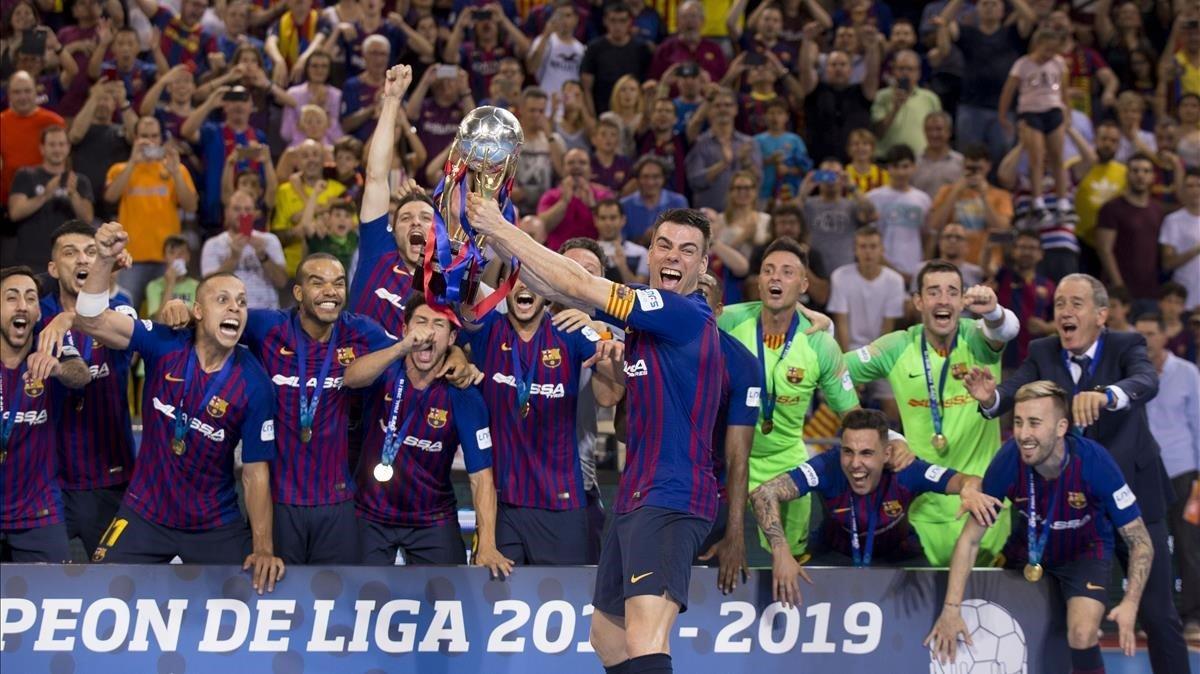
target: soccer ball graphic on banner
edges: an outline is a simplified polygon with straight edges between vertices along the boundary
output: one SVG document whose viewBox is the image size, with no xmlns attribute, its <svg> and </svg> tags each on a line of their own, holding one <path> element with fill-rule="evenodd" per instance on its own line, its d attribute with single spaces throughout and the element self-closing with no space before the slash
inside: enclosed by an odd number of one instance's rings
<svg viewBox="0 0 1200 674">
<path fill-rule="evenodd" d="M 1007 610 L 997 604 L 979 599 L 967 599 L 962 602 L 961 614 L 973 642 L 971 647 L 960 642 L 954 663 L 940 664 L 931 649 L 930 674 L 1028 674 L 1026 640 L 1020 625 Z"/>
</svg>

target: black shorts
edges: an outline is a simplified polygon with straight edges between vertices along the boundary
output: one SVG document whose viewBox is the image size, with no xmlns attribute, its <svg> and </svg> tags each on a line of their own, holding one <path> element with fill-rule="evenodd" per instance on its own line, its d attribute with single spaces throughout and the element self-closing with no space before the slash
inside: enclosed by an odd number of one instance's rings
<svg viewBox="0 0 1200 674">
<path fill-rule="evenodd" d="M 586 508 L 558 511 L 514 506 L 501 503 L 498 508 L 495 536 L 499 552 L 519 565 L 583 565 L 588 563 L 588 512 Z"/>
<path fill-rule="evenodd" d="M 101 538 L 92 556 L 92 562 L 117 563 L 168 563 L 177 556 L 186 564 L 242 564 L 251 549 L 251 533 L 246 521 L 239 520 L 233 523 L 205 530 L 181 530 L 150 522 L 123 504 Z"/>
<path fill-rule="evenodd" d="M 723 499 L 719 501 L 717 516 L 708 534 L 699 547 L 693 564 L 697 566 L 703 566 L 718 567 L 720 562 L 719 558 L 715 556 L 707 561 L 702 561 L 697 558 L 723 539 L 726 533 L 729 507 L 727 500 Z"/>
<path fill-rule="evenodd" d="M 1050 134 L 1059 128 L 1064 123 L 1064 113 L 1060 108 L 1053 109 L 1041 112 L 1029 112 L 1019 113 L 1018 119 L 1034 130 L 1044 134 Z"/>
<path fill-rule="evenodd" d="M 691 569 L 700 545 L 712 527 L 712 522 L 689 513 L 648 506 L 644 506 L 633 511 L 616 516 L 605 538 L 597 571 L 593 602 L 594 608 L 614 616 L 625 616 L 624 601 L 634 596 L 651 595 L 660 596 L 664 593 L 680 605 L 680 612 L 686 612 Z"/>
<path fill-rule="evenodd" d="M 0 561 L 18 563 L 65 563 L 71 561 L 66 527 L 64 523 L 56 523 L 45 526 L 25 529 L 0 530 Z"/>
<path fill-rule="evenodd" d="M 1108 585 L 1111 581 L 1112 559 L 1081 559 L 1063 564 L 1046 567 L 1046 575 L 1056 578 L 1065 601 L 1075 597 L 1086 597 L 1094 599 L 1105 605 L 1108 605 Z"/>
<path fill-rule="evenodd" d="M 358 523 L 359 532 L 360 558 L 362 564 L 376 566 L 391 566 L 396 564 L 397 551 L 402 551 L 406 565 L 463 565 L 467 564 L 466 549 L 457 519 L 438 525 L 426 527 L 402 527 L 377 523 L 360 517 Z"/>
<path fill-rule="evenodd" d="M 588 553 L 587 564 L 593 565 L 598 563 L 605 522 L 605 512 L 601 494 L 597 485 L 593 484 L 587 492 L 588 500 L 587 510 L 588 526 Z"/>
<path fill-rule="evenodd" d="M 79 537 L 89 560 L 98 545 L 101 536 L 112 521 L 121 505 L 125 490 L 125 485 L 84 490 L 62 490 L 64 513 L 68 539 Z"/>
<path fill-rule="evenodd" d="M 347 565 L 358 564 L 360 559 L 359 531 L 353 501 L 349 500 L 342 503 L 316 506 L 304 506 L 281 504 L 274 504 L 273 531 L 275 552 L 287 565 Z"/>
</svg>

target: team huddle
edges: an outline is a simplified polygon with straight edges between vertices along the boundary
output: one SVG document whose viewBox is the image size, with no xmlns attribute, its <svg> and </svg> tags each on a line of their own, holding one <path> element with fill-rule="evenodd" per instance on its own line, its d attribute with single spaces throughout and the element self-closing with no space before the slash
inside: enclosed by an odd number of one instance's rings
<svg viewBox="0 0 1200 674">
<path fill-rule="evenodd" d="M 1104 447 L 1105 426 L 1139 414 L 1153 379 L 1095 387 L 1102 349 L 1137 351 L 1103 329 L 1107 299 L 1097 281 L 1082 274 L 1066 277 L 1056 291 L 1054 352 L 1065 383 L 1027 363 L 1012 380 L 998 384 L 1001 353 L 1020 325 L 987 286 L 965 287 L 957 266 L 933 260 L 918 273 L 913 300 L 923 322 L 844 355 L 827 329 L 829 320 L 799 305 L 808 283 L 805 248 L 785 236 L 765 249 L 757 302 L 721 307 L 718 281 L 706 272 L 711 234 L 706 216 L 689 209 L 667 210 L 653 226 L 647 288 L 604 279 L 604 251 L 591 239 L 571 239 L 553 252 L 505 220 L 495 201 L 467 194 L 469 220 L 501 260 L 521 260 L 502 310 L 479 316 L 425 301 L 418 280 L 435 204 L 414 185 L 389 188 L 396 119 L 412 70 L 398 65 L 388 72 L 367 160 L 358 262 L 352 278 L 335 256 L 312 253 L 297 267 L 291 311 L 247 310 L 246 287 L 232 272 L 203 278 L 192 306 L 173 300 L 154 323 L 109 299 L 114 271 L 124 266 L 129 236 L 120 224 L 65 223 L 55 234 L 49 271 L 58 289 L 42 297 L 28 267 L 3 270 L 0 395 L 0 550 L 16 562 L 59 562 L 69 559 L 68 540 L 79 536 L 95 563 L 243 563 L 259 593 L 272 590 L 290 564 L 395 564 L 467 564 L 451 475 L 457 449 L 469 475 L 476 530 L 470 562 L 506 576 L 518 565 L 598 565 L 590 639 L 607 673 L 671 672 L 670 627 L 687 604 L 691 566 L 714 559 L 722 591 L 731 591 L 745 573 L 744 512 L 749 501 L 773 560 L 773 599 L 799 604 L 805 565 L 950 566 L 945 606 L 927 641 L 946 658 L 969 636 L 959 611 L 969 570 L 977 565 L 1019 569 L 1031 583 L 1052 576 L 1063 590 L 1074 672 L 1103 672 L 1096 634 L 1105 614 L 1119 625 L 1121 647 L 1132 653 L 1136 617 L 1151 636 L 1152 657 L 1177 658 L 1183 646 L 1178 619 L 1156 622 L 1138 614 L 1141 601 L 1171 600 L 1160 503 L 1147 504 L 1135 472 Z M 580 410 L 616 405 L 627 456 L 610 523 L 596 522 L 599 494 L 578 441 Z M 804 420 L 818 391 L 842 422 L 840 446 L 815 454 L 804 443 Z M 860 408 L 855 387 L 886 379 L 900 402 L 903 436 L 889 429 L 884 413 Z M 141 445 L 135 457 L 126 381 L 134 352 L 145 365 Z M 1123 601 L 1106 614 L 1112 561 L 1120 556 L 1128 579 Z M 1002 444 L 999 415 L 1012 409 L 1013 436 Z M 811 494 L 819 495 L 824 516 L 810 533 Z"/>
</svg>

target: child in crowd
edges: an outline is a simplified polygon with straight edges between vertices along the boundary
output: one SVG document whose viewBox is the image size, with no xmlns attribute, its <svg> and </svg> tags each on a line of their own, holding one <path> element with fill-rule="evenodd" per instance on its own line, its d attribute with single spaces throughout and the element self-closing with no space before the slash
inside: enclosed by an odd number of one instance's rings
<svg viewBox="0 0 1200 674">
<path fill-rule="evenodd" d="M 188 267 L 191 257 L 191 249 L 187 239 L 178 235 L 170 235 L 164 242 L 163 249 L 164 271 L 163 275 L 149 282 L 146 287 L 144 305 L 141 309 L 141 315 L 154 321 L 158 319 L 158 314 L 166 302 L 173 299 L 178 299 L 191 304 L 195 299 L 195 295 L 199 282 L 189 275 Z"/>
<path fill-rule="evenodd" d="M 618 153 L 621 137 L 621 125 L 605 113 L 598 121 L 592 136 L 593 153 L 591 159 L 591 168 L 594 181 L 609 188 L 616 193 L 621 193 L 630 176 L 631 160 L 627 156 Z"/>
<path fill-rule="evenodd" d="M 791 201 L 798 194 L 802 177 L 813 165 L 802 137 L 787 130 L 790 111 L 784 99 L 777 98 L 766 105 L 767 129 L 754 137 L 764 161 L 763 172 L 763 183 L 760 189 L 760 199 L 765 200 Z"/>
<path fill-rule="evenodd" d="M 301 225 L 305 234 L 307 253 L 328 253 L 339 259 L 349 274 L 352 268 L 359 239 L 355 217 L 357 206 L 348 200 L 340 199 L 329 204 L 327 208 L 320 206 L 315 197 L 307 200 L 306 209 L 302 214 Z M 319 194 L 315 189 L 313 195 Z"/>
<path fill-rule="evenodd" d="M 1126 288 L 1109 286 L 1107 290 L 1109 299 L 1108 319 L 1105 326 L 1110 330 L 1118 332 L 1130 332 L 1135 329 L 1129 320 L 1132 307 L 1132 296 Z"/>
<path fill-rule="evenodd" d="M 847 138 L 847 155 L 852 159 L 846 167 L 846 176 L 859 192 L 864 194 L 874 189 L 888 185 L 890 180 L 888 172 L 874 161 L 877 140 L 874 134 L 868 129 L 852 129 Z"/>
</svg>

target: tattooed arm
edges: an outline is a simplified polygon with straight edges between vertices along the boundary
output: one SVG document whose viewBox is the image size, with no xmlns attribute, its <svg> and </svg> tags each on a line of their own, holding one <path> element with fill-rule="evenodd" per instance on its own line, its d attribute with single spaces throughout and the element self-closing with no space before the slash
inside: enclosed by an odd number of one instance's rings
<svg viewBox="0 0 1200 674">
<path fill-rule="evenodd" d="M 802 599 L 796 576 L 803 577 L 810 585 L 813 581 L 792 556 L 790 546 L 784 534 L 780 513 L 779 502 L 792 500 L 802 495 L 791 475 L 784 473 L 762 484 L 751 493 L 750 498 L 760 527 L 771 545 L 773 561 L 773 600 L 782 602 L 785 607 L 792 605 L 799 605 Z"/>
<path fill-rule="evenodd" d="M 1154 554 L 1153 546 L 1143 520 L 1140 517 L 1118 529 L 1128 549 L 1127 585 L 1124 597 L 1120 603 L 1109 612 L 1108 619 L 1116 623 L 1119 629 L 1119 643 L 1125 654 L 1131 656 L 1135 648 L 1135 638 L 1134 625 L 1138 608 L 1147 579 L 1150 572 Z"/>
</svg>

